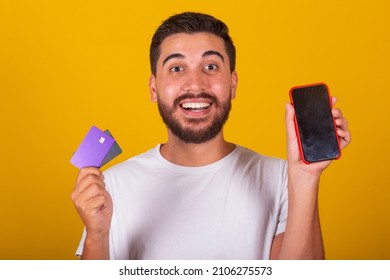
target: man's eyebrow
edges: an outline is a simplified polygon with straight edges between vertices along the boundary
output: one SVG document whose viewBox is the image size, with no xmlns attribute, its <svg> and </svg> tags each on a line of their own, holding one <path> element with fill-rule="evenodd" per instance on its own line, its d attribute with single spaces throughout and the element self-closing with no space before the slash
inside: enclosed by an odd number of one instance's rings
<svg viewBox="0 0 390 280">
<path fill-rule="evenodd" d="M 182 54 L 178 53 L 174 53 L 169 55 L 163 60 L 163 65 L 169 60 L 175 58 L 182 58 L 186 57 Z"/>
<path fill-rule="evenodd" d="M 219 52 L 214 50 L 211 50 L 204 52 L 202 56 L 203 57 L 211 56 L 212 55 L 216 55 L 221 58 L 221 59 L 224 63 L 224 58 L 222 54 Z"/>
<path fill-rule="evenodd" d="M 221 59 L 224 63 L 224 58 L 222 54 L 219 52 L 214 50 L 210 50 L 205 52 L 202 54 L 202 57 L 205 57 L 215 55 L 221 58 Z M 178 53 L 174 53 L 169 55 L 163 60 L 163 65 L 165 65 L 165 63 L 171 59 L 175 58 L 179 58 L 182 59 L 186 57 L 182 54 Z"/>
</svg>

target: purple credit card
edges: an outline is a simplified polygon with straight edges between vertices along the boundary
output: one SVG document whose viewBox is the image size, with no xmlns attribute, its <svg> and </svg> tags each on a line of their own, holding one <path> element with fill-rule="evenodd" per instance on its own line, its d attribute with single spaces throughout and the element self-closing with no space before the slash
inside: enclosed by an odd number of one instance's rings
<svg viewBox="0 0 390 280">
<path fill-rule="evenodd" d="M 109 152 L 112 146 L 116 143 L 114 138 L 98 128 L 93 125 L 84 139 L 72 157 L 70 162 L 74 165 L 79 168 L 86 167 L 96 167 L 101 168 L 103 161 Z"/>
</svg>

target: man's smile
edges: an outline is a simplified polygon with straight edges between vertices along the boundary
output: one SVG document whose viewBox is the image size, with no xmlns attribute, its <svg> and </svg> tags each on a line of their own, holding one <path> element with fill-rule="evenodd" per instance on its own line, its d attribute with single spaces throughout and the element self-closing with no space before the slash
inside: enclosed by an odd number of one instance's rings
<svg viewBox="0 0 390 280">
<path fill-rule="evenodd" d="M 202 111 L 206 109 L 212 105 L 212 103 L 210 102 L 185 102 L 179 105 L 185 110 L 192 111 Z"/>
</svg>

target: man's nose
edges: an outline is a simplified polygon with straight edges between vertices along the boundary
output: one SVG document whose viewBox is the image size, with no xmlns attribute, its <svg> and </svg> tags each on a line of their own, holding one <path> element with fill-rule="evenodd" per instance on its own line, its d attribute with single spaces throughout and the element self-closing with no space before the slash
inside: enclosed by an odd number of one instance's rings
<svg viewBox="0 0 390 280">
<path fill-rule="evenodd" d="M 207 78 L 203 72 L 201 71 L 194 70 L 192 71 L 187 73 L 187 76 L 184 85 L 184 89 L 185 91 L 196 92 L 201 92 L 206 90 L 207 88 Z"/>
</svg>

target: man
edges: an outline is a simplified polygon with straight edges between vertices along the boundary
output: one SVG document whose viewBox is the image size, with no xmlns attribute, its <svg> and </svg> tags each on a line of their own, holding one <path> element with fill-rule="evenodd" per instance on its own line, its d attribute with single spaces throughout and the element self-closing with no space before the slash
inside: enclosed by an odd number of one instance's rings
<svg viewBox="0 0 390 280">
<path fill-rule="evenodd" d="M 323 259 L 324 255 L 318 211 L 318 191 L 320 175 L 331 162 L 327 161 L 306 165 L 300 158 L 294 126 L 294 111 L 291 105 L 286 105 L 287 161 L 263 156 L 225 140 L 222 127 L 228 118 L 232 100 L 235 96 L 238 80 L 235 68 L 235 48 L 224 23 L 208 15 L 196 13 L 184 13 L 170 17 L 157 30 L 153 37 L 150 50 L 151 74 L 149 82 L 151 100 L 157 102 L 160 113 L 168 131 L 168 142 L 115 166 L 103 174 L 96 168 L 84 168 L 80 170 L 72 196 L 75 205 L 85 225 L 85 231 L 77 253 L 84 259 L 299 259 Z M 339 109 L 333 109 L 342 149 L 350 142 L 351 137 L 347 127 L 347 122 Z"/>
</svg>

